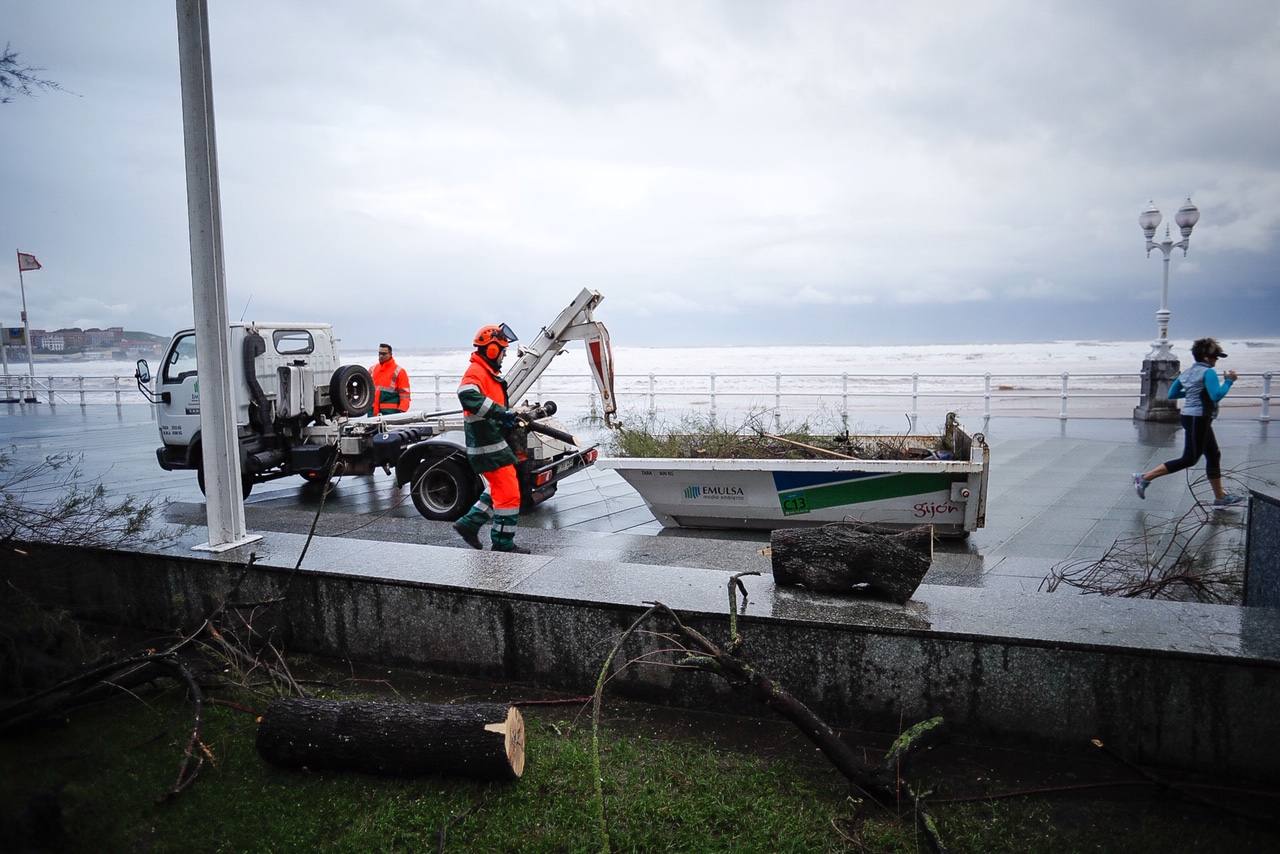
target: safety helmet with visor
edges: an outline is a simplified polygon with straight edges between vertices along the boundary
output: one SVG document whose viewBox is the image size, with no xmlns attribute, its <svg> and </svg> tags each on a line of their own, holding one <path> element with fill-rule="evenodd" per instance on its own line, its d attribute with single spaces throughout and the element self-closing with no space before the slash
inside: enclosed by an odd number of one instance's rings
<svg viewBox="0 0 1280 854">
<path fill-rule="evenodd" d="M 509 344 L 518 340 L 516 333 L 505 323 L 487 325 L 480 328 L 473 339 L 473 345 L 489 362 L 496 362 Z"/>
</svg>

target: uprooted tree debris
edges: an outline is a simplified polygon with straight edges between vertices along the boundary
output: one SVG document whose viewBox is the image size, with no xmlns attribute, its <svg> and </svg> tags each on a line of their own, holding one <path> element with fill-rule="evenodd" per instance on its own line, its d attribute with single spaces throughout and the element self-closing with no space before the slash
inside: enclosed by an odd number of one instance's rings
<svg viewBox="0 0 1280 854">
<path fill-rule="evenodd" d="M 932 557 L 932 530 L 928 525 L 896 533 L 879 532 L 854 523 L 830 523 L 814 528 L 774 529 L 770 536 L 770 553 L 774 583 L 786 586 L 799 585 L 816 592 L 845 593 L 863 590 L 901 604 L 909 600 L 930 568 Z"/>
<path fill-rule="evenodd" d="M 215 606 L 195 630 L 182 636 L 163 649 L 145 649 L 130 654 L 101 656 L 76 674 L 62 678 L 0 708 L 0 735 L 63 715 L 76 708 L 114 696 L 140 695 L 164 680 L 175 680 L 183 687 L 192 706 L 192 722 L 174 781 L 159 798 L 164 801 L 181 793 L 193 783 L 206 761 L 213 762 L 214 754 L 202 740 L 206 689 L 230 685 L 269 695 L 306 696 L 272 638 L 273 631 L 262 628 L 264 610 L 280 601 L 234 602 L 240 585 L 237 581 L 224 603 Z M 25 659 L 15 658 L 15 667 L 21 667 Z M 16 600 L 25 599 L 13 591 Z"/>
<path fill-rule="evenodd" d="M 936 822 L 925 804 L 924 796 L 901 776 L 911 753 L 943 732 L 943 719 L 937 716 L 903 731 L 886 755 L 882 765 L 873 765 L 853 751 L 826 722 L 778 683 L 756 669 L 748 660 L 740 655 L 745 642 L 737 627 L 740 610 L 738 592 L 742 595 L 741 608 L 746 607 L 747 591 L 741 579 L 759 572 L 746 572 L 733 575 L 728 583 L 729 613 L 729 644 L 723 648 L 686 623 L 664 603 L 654 602 L 618 639 L 601 667 L 593 699 L 593 734 L 595 795 L 600 849 L 609 851 L 610 843 L 605 814 L 598 742 L 604 686 L 609 681 L 613 660 L 629 636 L 653 618 L 667 622 L 673 629 L 655 633 L 670 645 L 624 664 L 659 664 L 672 657 L 675 667 L 703 671 L 723 678 L 730 688 L 766 706 L 790 721 L 809 738 L 862 797 L 884 810 L 912 818 L 934 852 L 946 851 Z"/>
<path fill-rule="evenodd" d="M 152 523 L 158 519 L 167 502 L 154 499 L 140 500 L 133 496 L 112 498 L 100 482 L 87 481 L 82 474 L 83 455 L 67 453 L 46 456 L 35 462 L 25 464 L 19 463 L 15 448 L 0 450 L 0 546 L 13 541 L 37 541 L 49 543 L 67 543 L 85 546 L 121 547 L 144 535 L 153 542 L 171 542 L 179 537 L 180 529 L 155 530 Z"/>
<path fill-rule="evenodd" d="M 888 434 L 884 435 L 854 434 L 843 428 L 834 433 L 818 433 L 806 422 L 778 427 L 770 431 L 764 429 L 765 412 L 752 412 L 738 425 L 720 422 L 709 416 L 688 416 L 673 425 L 628 419 L 629 426 L 620 428 L 612 437 L 612 450 L 617 456 L 689 459 L 709 458 L 746 459 L 808 459 L 903 460 L 948 459 L 954 450 L 948 443 L 949 431 L 945 427 L 936 435 Z"/>
<path fill-rule="evenodd" d="M 1065 585 L 1083 593 L 1126 598 L 1163 599 L 1237 605 L 1241 600 L 1244 578 L 1244 515 L 1237 512 L 1223 513 L 1212 508 L 1210 495 L 1198 500 L 1181 515 L 1165 521 L 1149 524 L 1137 535 L 1116 538 L 1100 557 L 1064 561 L 1054 566 L 1039 587 L 1052 593 Z M 1238 467 L 1224 472 L 1226 481 L 1242 488 L 1252 481 L 1274 485 L 1275 481 L 1259 474 L 1257 470 L 1274 464 L 1264 463 Z M 1205 492 L 1208 481 L 1203 476 L 1187 483 L 1193 494 Z"/>
</svg>

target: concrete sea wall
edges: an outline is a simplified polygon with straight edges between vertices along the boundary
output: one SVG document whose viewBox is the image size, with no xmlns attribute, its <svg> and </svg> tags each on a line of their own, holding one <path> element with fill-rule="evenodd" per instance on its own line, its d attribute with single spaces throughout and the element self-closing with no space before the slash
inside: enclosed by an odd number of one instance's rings
<svg viewBox="0 0 1280 854">
<path fill-rule="evenodd" d="M 1034 596 L 925 586 L 907 606 L 833 599 L 774 587 L 768 577 L 745 578 L 751 598 L 741 622 L 747 658 L 835 725 L 890 732 L 932 715 L 943 714 L 954 732 L 987 738 L 1009 736 L 1083 748 L 1095 736 L 1133 760 L 1269 779 L 1280 777 L 1280 619 L 1269 609 L 1122 601 L 1044 594 Z M 662 599 L 697 629 L 720 642 L 727 636 L 727 572 L 483 553 L 429 546 L 314 541 L 306 570 L 291 570 L 304 537 L 270 533 L 250 559 L 248 546 L 220 557 L 190 552 L 186 544 L 142 552 L 30 544 L 2 559 L 0 579 L 83 618 L 165 631 L 193 626 L 239 582 L 237 601 L 280 600 L 278 624 L 285 649 L 553 686 L 588 693 L 615 638 L 643 612 L 645 600 Z M 666 703 L 767 715 L 710 676 L 662 667 L 632 666 L 610 683 L 610 691 Z M 618 660 L 629 660 L 657 649 L 663 640 L 636 635 Z"/>
</svg>

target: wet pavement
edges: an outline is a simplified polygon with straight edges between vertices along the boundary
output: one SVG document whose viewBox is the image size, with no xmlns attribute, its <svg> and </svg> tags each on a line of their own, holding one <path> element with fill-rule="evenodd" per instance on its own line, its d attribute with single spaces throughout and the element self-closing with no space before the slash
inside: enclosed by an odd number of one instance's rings
<svg viewBox="0 0 1280 854">
<path fill-rule="evenodd" d="M 925 584 L 1019 592 L 1036 592 L 1053 566 L 1097 560 L 1119 538 L 1142 536 L 1193 510 L 1197 500 L 1211 495 L 1199 467 L 1189 480 L 1180 474 L 1155 482 L 1141 502 L 1133 492 L 1129 475 L 1180 454 L 1182 436 L 1177 426 L 1140 424 L 1121 418 L 1070 419 L 1000 416 L 987 421 L 961 418 L 970 430 L 983 430 L 992 448 L 986 526 L 964 542 L 941 543 Z M 767 533 L 664 530 L 639 497 L 615 472 L 593 469 L 564 481 L 555 497 L 521 518 L 518 542 L 540 555 L 593 563 L 625 563 L 670 568 L 767 571 L 769 561 L 761 552 Z M 154 457 L 159 441 L 149 406 L 27 407 L 0 405 L 0 445 L 21 466 L 60 453 L 83 454 L 80 467 L 85 481 L 100 479 L 110 492 L 173 500 L 168 519 L 202 525 L 205 513 L 193 472 L 162 472 Z M 396 488 L 391 477 L 380 472 L 371 477 L 345 477 L 320 505 L 319 493 L 295 477 L 258 485 L 245 506 L 250 530 L 306 533 L 321 508 L 316 534 L 323 537 L 464 547 L 446 524 L 421 519 L 404 488 Z M 1222 420 L 1216 426 L 1230 489 L 1280 479 L 1280 442 L 1269 436 L 1269 424 L 1243 420 Z M 1201 534 L 1226 551 L 1242 541 L 1244 509 L 1209 511 Z M 867 413 L 860 423 L 888 431 L 898 430 L 900 414 Z"/>
</svg>

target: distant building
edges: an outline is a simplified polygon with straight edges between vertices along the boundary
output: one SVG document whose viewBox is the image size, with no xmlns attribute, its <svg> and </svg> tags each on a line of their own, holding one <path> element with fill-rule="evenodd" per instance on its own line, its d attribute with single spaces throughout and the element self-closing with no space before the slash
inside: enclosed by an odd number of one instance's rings
<svg viewBox="0 0 1280 854">
<path fill-rule="evenodd" d="M 86 345 L 86 334 L 81 328 L 77 327 L 71 328 L 62 328 L 54 331 L 52 336 L 60 336 L 62 341 L 62 346 L 57 349 L 61 350 L 67 350 L 76 351 L 83 350 Z M 54 349 L 46 345 L 43 349 L 50 350 Z"/>
<path fill-rule="evenodd" d="M 116 350 L 124 352 L 127 358 L 147 357 L 160 356 L 168 342 L 163 340 L 158 341 L 149 339 L 134 339 L 122 337 L 116 346 Z"/>
<path fill-rule="evenodd" d="M 85 330 L 86 348 L 110 348 L 119 344 L 123 339 L 123 328 L 118 326 L 101 329 L 94 327 Z"/>
<path fill-rule="evenodd" d="M 41 349 L 51 352 L 63 352 L 66 348 L 66 343 L 64 338 L 61 334 L 55 333 L 50 334 L 46 333 L 41 340 Z"/>
</svg>

